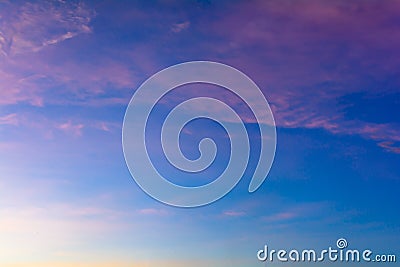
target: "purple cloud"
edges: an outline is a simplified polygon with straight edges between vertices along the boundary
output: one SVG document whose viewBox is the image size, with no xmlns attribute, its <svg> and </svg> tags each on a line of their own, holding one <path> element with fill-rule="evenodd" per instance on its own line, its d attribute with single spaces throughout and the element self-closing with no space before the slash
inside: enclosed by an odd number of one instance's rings
<svg viewBox="0 0 400 267">
<path fill-rule="evenodd" d="M 16 113 L 11 113 L 13 114 L 10 114 L 3 116 L 0 117 L 0 125 L 13 125 L 15 126 L 19 124 L 19 122 L 18 117 Z"/>
<path fill-rule="evenodd" d="M 90 21 L 95 17 L 95 12 L 87 7 L 82 2 L 78 3 L 57 1 L 47 1 L 37 3 L 25 2 L 22 5 L 10 2 L 3 4 L 0 15 L 2 19 L 0 25 L 0 50 L 4 56 L 12 55 L 29 52 L 37 52 L 49 45 L 53 45 L 76 36 L 83 33 L 91 33 Z"/>
</svg>

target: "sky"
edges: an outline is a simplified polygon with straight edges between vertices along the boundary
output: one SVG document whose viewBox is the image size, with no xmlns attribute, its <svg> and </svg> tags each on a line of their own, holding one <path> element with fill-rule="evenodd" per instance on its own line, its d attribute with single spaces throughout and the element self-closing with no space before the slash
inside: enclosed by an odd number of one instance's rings
<svg viewBox="0 0 400 267">
<path fill-rule="evenodd" d="M 398 205 L 400 201 L 400 26 L 400 1 L 302 1 L 174 1 L 16 1 L 0 0 L 0 265 L 4 267 L 86 266 L 90 267 L 161 266 L 266 266 L 257 259 L 257 251 L 266 246 L 277 249 L 323 249 L 335 245 L 338 238 L 346 238 L 350 248 L 370 249 L 377 253 L 400 255 L 400 217 Z M 275 159 L 267 179 L 257 191 L 250 194 L 247 190 L 258 159 L 259 131 L 243 103 L 222 88 L 208 85 L 186 85 L 165 96 L 155 107 L 148 137 L 154 163 L 174 182 L 192 186 L 209 183 L 225 169 L 229 155 L 229 140 L 221 125 L 205 120 L 192 121 L 181 133 L 182 152 L 194 160 L 198 155 L 198 143 L 204 137 L 214 138 L 218 146 L 218 157 L 210 168 L 191 177 L 174 171 L 165 159 L 160 143 L 160 127 L 168 112 L 183 100 L 196 96 L 208 96 L 223 100 L 241 114 L 253 145 L 247 169 L 238 185 L 223 198 L 211 204 L 196 208 L 179 208 L 160 203 L 143 192 L 133 179 L 126 165 L 122 147 L 122 126 L 127 105 L 138 87 L 152 75 L 172 65 L 195 60 L 214 61 L 229 65 L 243 72 L 256 83 L 270 104 L 276 124 L 277 140 Z M 267 262 L 272 266 L 307 266 L 297 263 Z M 349 264 L 323 262 L 312 264 L 317 266 Z"/>
</svg>

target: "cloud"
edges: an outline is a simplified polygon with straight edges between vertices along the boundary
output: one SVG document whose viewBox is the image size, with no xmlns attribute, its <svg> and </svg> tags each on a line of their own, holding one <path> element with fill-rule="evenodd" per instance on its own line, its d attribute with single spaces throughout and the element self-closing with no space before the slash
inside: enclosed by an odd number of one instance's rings
<svg viewBox="0 0 400 267">
<path fill-rule="evenodd" d="M 85 130 L 89 131 L 94 134 L 93 130 L 100 132 L 100 131 L 109 136 L 111 136 L 116 133 L 119 133 L 122 128 L 122 124 L 119 122 L 93 119 L 94 118 L 79 117 L 79 118 L 72 116 L 61 117 L 59 116 L 55 117 L 43 115 L 35 112 L 22 112 L 12 113 L 0 116 L 0 125 L 14 126 L 12 128 L 4 127 L 5 133 L 9 136 L 5 142 L 1 142 L 0 146 L 3 147 L 9 146 L 14 148 L 17 144 L 22 145 L 27 145 L 26 141 L 28 137 L 33 138 L 39 138 L 43 141 L 56 140 L 59 138 L 63 138 L 67 135 L 73 137 L 82 137 Z M 17 132 L 12 129 L 18 125 Z"/>
<path fill-rule="evenodd" d="M 223 212 L 223 215 L 229 217 L 241 217 L 246 215 L 246 213 L 242 211 L 227 211 Z"/>
<path fill-rule="evenodd" d="M 394 123 L 375 123 L 346 119 L 344 115 L 344 105 L 338 101 L 341 97 L 356 92 L 386 93 L 389 86 L 372 86 L 394 74 L 399 65 L 399 57 L 400 35 L 393 21 L 398 17 L 399 3 L 391 1 L 382 3 L 337 1 L 333 2 L 305 1 L 268 1 L 240 2 L 225 6 L 218 17 L 208 14 L 215 11 L 208 6 L 207 12 L 201 13 L 192 22 L 182 15 L 178 21 L 168 13 L 160 15 L 151 8 L 142 12 L 137 6 L 129 8 L 119 6 L 121 15 L 109 22 L 119 25 L 135 25 L 147 20 L 147 32 L 156 32 L 159 43 L 146 36 L 117 51 L 112 49 L 113 39 L 108 40 L 110 47 L 100 49 L 96 56 L 82 61 L 81 56 L 70 51 L 82 51 L 85 46 L 77 42 L 64 47 L 55 45 L 89 32 L 90 46 L 100 41 L 91 23 L 97 13 L 87 5 L 65 1 L 52 1 L 44 3 L 26 3 L 19 6 L 9 2 L 1 8 L 0 38 L 1 52 L 9 57 L 0 64 L 0 105 L 28 104 L 44 108 L 45 104 L 101 106 L 126 105 L 134 89 L 149 75 L 173 62 L 196 58 L 205 58 L 226 63 L 238 68 L 251 77 L 259 86 L 271 104 L 278 127 L 291 128 L 324 129 L 333 134 L 357 135 L 375 142 L 387 151 L 396 153 L 397 149 L 388 149 L 399 140 L 399 126 Z M 181 41 L 178 34 L 171 37 L 171 31 L 178 33 L 191 28 L 186 32 L 197 46 L 180 43 L 178 49 L 173 49 L 175 40 Z M 235 107 L 241 105 L 221 93 L 220 97 Z M 173 55 L 174 61 L 163 60 L 163 52 Z M 122 30 L 136 32 L 136 27 L 127 27 Z M 107 132 L 108 126 L 99 124 L 98 128 Z M 171 44 L 167 50 L 161 43 Z M 396 87 L 398 82 L 393 80 L 392 87 Z M 203 42 L 199 38 L 205 38 L 211 41 Z M 164 17 L 168 23 L 160 23 Z M 250 123 L 252 118 L 244 118 Z"/>
<path fill-rule="evenodd" d="M 29 75 L 12 73 L 6 70 L 10 67 L 5 64 L 2 71 L 2 65 L 0 62 L 0 92 L 2 97 L 0 99 L 0 105 L 9 105 L 16 104 L 22 102 L 27 102 L 34 106 L 43 106 L 43 99 L 40 94 L 43 89 L 39 85 L 40 81 L 44 79 L 45 76 L 38 74 Z"/>
<path fill-rule="evenodd" d="M 66 122 L 58 125 L 57 126 L 58 129 L 70 134 L 71 134 L 74 136 L 81 136 L 82 134 L 82 129 L 85 127 L 84 124 L 79 123 L 75 124 L 70 120 Z"/>
<path fill-rule="evenodd" d="M 399 145 L 395 146 L 395 143 L 390 141 L 385 141 L 387 142 L 382 142 L 378 143 L 379 146 L 383 148 L 389 152 L 396 153 L 396 154 L 400 154 L 400 147 Z"/>
<path fill-rule="evenodd" d="M 101 56 L 97 59 L 102 63 L 88 62 L 80 62 L 76 58 L 66 57 L 63 56 L 64 50 L 61 50 L 60 55 L 48 54 L 27 54 L 22 58 L 18 57 L 11 60 L 0 61 L 0 91 L 2 96 L 0 100 L 0 105 L 29 104 L 33 106 L 43 107 L 47 104 L 60 105 L 86 105 L 93 106 L 126 105 L 129 101 L 131 90 L 137 83 L 137 77 L 130 68 L 129 64 L 121 62 Z M 59 64 L 57 57 L 63 57 L 63 64 Z"/>
<path fill-rule="evenodd" d="M 305 218 L 310 219 L 315 219 L 315 216 L 319 216 L 324 213 L 324 211 L 332 205 L 325 202 L 305 202 L 303 203 L 297 203 L 293 204 L 287 209 L 282 211 L 278 211 L 274 213 L 267 215 L 261 217 L 262 221 L 270 223 L 285 223 L 291 221 L 295 221 L 300 220 Z"/>
<path fill-rule="evenodd" d="M 326 114 L 320 114 L 304 109 L 303 110 L 293 109 L 282 110 L 275 106 L 275 118 L 278 126 L 286 128 L 296 128 L 319 129 L 323 129 L 335 135 L 357 135 L 367 140 L 372 140 L 377 142 L 378 146 L 385 148 L 386 151 L 394 153 L 398 153 L 398 148 L 391 146 L 400 140 L 400 125 L 397 123 L 374 123 L 357 120 L 347 120 L 337 113 L 335 117 L 330 117 Z"/>
<path fill-rule="evenodd" d="M 380 95 L 395 91 L 400 84 L 392 78 L 398 76 L 396 71 L 400 66 L 399 57 L 400 35 L 394 22 L 399 16 L 399 3 L 392 1 L 383 3 L 354 1 L 350 3 L 346 1 L 325 2 L 317 1 L 252 1 L 251 3 L 241 2 L 227 6 L 217 17 L 198 15 L 196 23 L 190 24 L 193 42 L 197 41 L 196 46 L 179 46 L 179 55 L 186 54 L 184 58 L 201 57 L 226 63 L 240 69 L 256 82 L 263 92 L 271 105 L 277 126 L 287 128 L 323 129 L 332 134 L 339 135 L 357 135 L 367 140 L 385 144 L 397 142 L 399 129 L 398 122 L 383 123 L 363 121 L 357 118 L 350 119 L 345 116 L 346 105 L 340 102 L 341 98 L 353 93 L 363 92 L 369 95 Z M 240 103 L 234 103 L 222 93 L 217 93 L 218 98 L 235 107 L 239 107 Z M 198 39 L 205 36 L 209 42 L 202 42 Z M 178 32 L 183 25 L 174 24 Z M 252 122 L 252 118 L 244 117 L 245 122 Z M 384 149 L 394 153 L 397 149 Z M 216 108 L 213 113 L 220 112 Z"/>
<path fill-rule="evenodd" d="M 70 39 L 77 35 L 76 33 L 68 32 L 67 33 L 60 36 L 54 39 L 50 40 L 44 42 L 43 45 L 52 45 L 65 40 Z"/>
<path fill-rule="evenodd" d="M 171 30 L 172 31 L 175 33 L 178 33 L 189 28 L 190 24 L 190 22 L 188 21 L 187 21 L 180 23 L 176 23 L 172 25 Z"/>
<path fill-rule="evenodd" d="M 90 120 L 92 121 L 88 121 L 86 124 L 88 124 L 88 127 L 92 127 L 92 128 L 100 130 L 104 132 L 111 133 L 117 131 L 121 131 L 122 127 L 122 123 L 118 122 L 104 121 L 96 121 Z"/>
<path fill-rule="evenodd" d="M 92 101 L 97 96 L 101 95 L 97 102 L 101 101 L 105 94 L 109 87 L 120 88 L 130 88 L 133 84 L 133 73 L 127 68 L 126 64 L 113 60 L 106 56 L 100 56 L 101 65 L 95 62 L 84 62 L 80 60 L 81 54 L 74 56 L 69 53 L 76 47 L 82 45 L 78 42 L 73 46 L 57 46 L 52 51 L 50 47 L 83 34 L 92 33 L 91 22 L 97 13 L 82 2 L 60 1 L 36 2 L 26 2 L 21 5 L 11 2 L 2 3 L 0 10 L 0 91 L 2 96 L 0 100 L 0 105 L 29 104 L 35 106 L 42 107 L 46 104 L 67 104 Z M 106 104 L 111 101 L 102 101 Z"/>
<path fill-rule="evenodd" d="M 109 125 L 105 122 L 98 122 L 100 123 L 96 123 L 95 126 L 97 128 L 101 130 L 106 132 L 110 132 L 111 131 Z"/>
<path fill-rule="evenodd" d="M 3 55 L 9 56 L 29 52 L 36 52 L 49 45 L 53 45 L 83 33 L 87 33 L 91 32 L 90 22 L 95 17 L 95 12 L 82 3 L 54 1 L 36 2 L 26 2 L 21 5 L 15 3 L 9 2 L 3 5 L 0 11 L 0 16 L 2 19 L 0 23 L 0 48 Z"/>
<path fill-rule="evenodd" d="M 11 113 L 13 114 L 10 114 L 0 117 L 0 125 L 12 125 L 17 126 L 19 123 L 18 117 L 16 113 Z"/>
<path fill-rule="evenodd" d="M 272 106 L 276 122 L 278 127 L 291 128 L 324 129 L 333 134 L 358 135 L 368 140 L 379 142 L 396 142 L 399 137 L 399 124 L 394 122 L 388 123 L 371 122 L 346 118 L 344 110 L 346 106 L 338 100 L 349 94 L 363 92 L 370 96 L 396 92 L 399 84 L 396 71 L 400 66 L 399 55 L 400 35 L 394 22 L 399 15 L 399 3 L 392 1 L 383 3 L 355 1 L 351 3 L 347 1 L 324 2 L 318 1 L 256 1 L 251 3 L 243 2 L 228 6 L 217 19 L 204 18 L 201 32 L 222 41 L 201 43 L 213 58 L 223 60 L 232 66 L 236 66 L 253 79 L 259 86 Z M 385 149 L 393 153 L 396 149 Z"/>
</svg>

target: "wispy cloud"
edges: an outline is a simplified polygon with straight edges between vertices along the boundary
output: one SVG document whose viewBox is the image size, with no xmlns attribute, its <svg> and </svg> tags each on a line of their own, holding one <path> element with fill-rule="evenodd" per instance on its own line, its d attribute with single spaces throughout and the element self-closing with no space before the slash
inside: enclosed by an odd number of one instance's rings
<svg viewBox="0 0 400 267">
<path fill-rule="evenodd" d="M 54 39 L 49 40 L 44 42 L 43 44 L 44 46 L 49 45 L 51 45 L 56 44 L 65 40 L 70 39 L 77 35 L 77 33 L 68 32 Z"/>
<path fill-rule="evenodd" d="M 304 203 L 294 204 L 290 206 L 290 208 L 267 215 L 262 216 L 262 221 L 270 223 L 286 223 L 291 221 L 295 221 L 303 219 L 315 219 L 315 216 L 322 216 L 320 215 L 326 216 L 326 214 L 323 214 L 322 210 L 326 209 L 331 205 L 324 202 L 314 202 L 316 203 L 310 202 L 310 203 L 306 202 Z"/>
<path fill-rule="evenodd" d="M 291 108 L 288 103 L 280 107 L 275 106 L 275 115 L 277 126 L 288 128 L 298 128 L 319 129 L 323 129 L 333 134 L 340 135 L 358 135 L 368 140 L 372 140 L 378 143 L 379 146 L 385 148 L 389 152 L 397 153 L 397 149 L 390 149 L 388 148 L 400 141 L 400 124 L 396 123 L 379 123 L 367 122 L 359 120 L 347 120 L 340 112 L 331 114 L 331 116 L 325 112 L 317 113 L 311 104 L 301 109 Z"/>
<path fill-rule="evenodd" d="M 11 113 L 13 114 L 10 114 L 0 117 L 0 125 L 13 125 L 15 126 L 19 124 L 18 118 L 16 113 Z"/>
<path fill-rule="evenodd" d="M 171 30 L 172 31 L 175 33 L 178 33 L 189 28 L 190 24 L 190 22 L 188 21 L 187 21 L 180 23 L 176 23 L 172 25 Z"/>
<path fill-rule="evenodd" d="M 45 77 L 39 74 L 27 75 L 23 73 L 19 74 L 13 73 L 9 71 L 10 67 L 2 62 L 3 64 L 0 63 L 0 92 L 2 97 L 0 99 L 0 105 L 8 105 L 26 102 L 34 106 L 43 106 L 43 99 L 41 93 L 44 88 L 41 88 L 39 85 L 40 81 L 44 79 Z"/>
<path fill-rule="evenodd" d="M 82 129 L 85 127 L 84 124 L 80 123 L 74 123 L 70 120 L 66 122 L 58 125 L 57 128 L 67 133 L 69 133 L 75 136 L 81 136 L 82 134 Z"/>
<path fill-rule="evenodd" d="M 395 142 L 387 141 L 383 142 L 378 143 L 379 146 L 383 148 L 389 152 L 396 153 L 396 154 L 400 154 L 400 146 L 399 144 L 396 146 Z"/>
<path fill-rule="evenodd" d="M 110 126 L 109 124 L 103 121 L 101 122 L 99 122 L 95 124 L 95 127 L 101 130 L 106 132 L 110 132 L 111 131 Z"/>
<path fill-rule="evenodd" d="M 77 3 L 65 1 L 66 2 L 56 1 L 46 1 L 44 2 L 26 2 L 21 5 L 16 3 L 10 2 L 3 5 L 0 11 L 0 15 L 2 19 L 0 25 L 0 47 L 3 54 L 7 56 L 28 52 L 36 52 L 49 45 L 53 45 L 83 33 L 87 33 L 91 32 L 90 22 L 95 15 L 94 11 L 90 9 L 81 2 Z"/>
<path fill-rule="evenodd" d="M 246 215 L 246 213 L 242 211 L 238 211 L 230 210 L 232 211 L 227 211 L 223 212 L 223 215 L 229 217 L 241 217 Z"/>
<path fill-rule="evenodd" d="M 178 23 L 168 16 L 167 30 L 157 24 L 150 23 L 148 27 L 158 31 L 158 37 L 162 40 L 170 41 L 168 31 L 179 32 L 190 29 L 193 36 L 201 34 L 214 38 L 212 44 L 200 42 L 193 52 L 191 46 L 182 46 L 178 49 L 187 56 L 193 53 L 230 64 L 238 67 L 256 81 L 270 102 L 278 127 L 293 128 L 324 129 L 333 134 L 357 135 L 376 142 L 388 152 L 398 153 L 395 145 L 399 138 L 399 126 L 392 123 L 373 123 L 346 119 L 343 113 L 344 106 L 337 99 L 354 92 L 385 92 L 385 88 L 369 88 L 365 78 L 384 79 L 398 67 L 397 57 L 400 35 L 388 20 L 397 17 L 398 4 L 392 1 L 379 5 L 379 11 L 370 3 L 363 4 L 359 10 L 360 3 L 340 1 L 334 3 L 312 2 L 292 3 L 288 1 L 257 1 L 251 4 L 243 2 L 228 6 L 222 15 L 215 19 L 199 16 L 197 24 L 183 17 Z M 128 49 L 117 52 L 105 49 L 110 55 L 99 53 L 93 61 L 78 60 L 79 55 L 63 56 L 64 50 L 53 53 L 44 53 L 39 56 L 35 53 L 25 54 L 23 59 L 16 57 L 0 63 L 0 104 L 9 105 L 24 103 L 41 107 L 47 104 L 64 105 L 84 105 L 93 106 L 126 105 L 133 91 L 145 77 L 138 78 L 138 72 L 150 75 L 164 64 L 156 55 L 160 48 L 158 43 L 148 43 L 145 38 Z M 97 13 L 84 4 L 52 1 L 44 3 L 29 3 L 19 6 L 7 3 L 1 12 L 3 19 L 0 28 L 0 41 L 3 53 L 11 56 L 26 51 L 36 51 L 78 36 L 92 31 L 91 21 Z M 121 14 L 120 23 L 135 22 L 139 19 L 148 20 L 162 19 L 152 10 L 144 14 L 135 9 Z M 218 95 L 232 106 L 239 107 L 240 103 L 222 93 Z M 249 49 L 257 54 L 257 58 L 248 58 Z M 105 131 L 110 128 L 101 124 L 96 127 Z M 382 57 L 377 51 L 393 55 L 389 57 Z M 280 25 L 279 33 L 271 25 Z M 371 39 L 371 31 L 379 35 Z M 252 122 L 252 118 L 244 117 L 245 121 Z M 75 134 L 82 133 L 75 126 Z M 63 128 L 74 128 L 66 123 Z M 170 53 L 179 53 L 174 50 L 164 51 Z M 35 62 L 34 66 L 26 62 Z M 64 64 L 59 64 L 60 58 Z M 373 22 L 370 17 L 376 18 Z"/>
<path fill-rule="evenodd" d="M 333 134 L 356 135 L 378 142 L 395 142 L 398 138 L 399 125 L 392 123 L 371 122 L 345 118 L 344 113 L 345 106 L 338 100 L 346 95 L 358 92 L 381 95 L 394 90 L 399 86 L 397 79 L 390 78 L 397 76 L 396 71 L 400 66 L 398 59 L 400 55 L 397 48 L 400 44 L 400 35 L 393 23 L 399 15 L 399 3 L 390 1 L 378 5 L 374 2 L 344 1 L 327 2 L 309 1 L 258 1 L 250 3 L 243 2 L 227 7 L 220 19 L 202 21 L 210 27 L 203 27 L 213 36 L 222 42 L 214 42 L 207 47 L 214 56 L 238 67 L 256 81 L 270 102 L 278 127 L 318 129 L 324 129 Z M 385 79 L 392 82 L 390 87 L 384 84 Z M 255 56 L 249 57 L 249 51 L 253 51 Z M 377 85 L 372 88 L 371 81 Z M 395 148 L 387 151 L 396 152 Z"/>
<path fill-rule="evenodd" d="M 75 58 L 63 57 L 63 51 L 59 51 L 61 55 L 45 54 L 28 54 L 21 58 L 17 58 L 0 62 L 0 91 L 2 95 L 0 101 L 0 105 L 30 104 L 30 105 L 42 107 L 48 104 L 59 105 L 81 105 L 98 106 L 119 105 L 128 103 L 131 90 L 137 83 L 137 77 L 127 63 L 121 62 L 102 56 L 99 57 L 100 65 L 94 62 L 78 63 Z M 63 64 L 59 64 L 57 57 L 63 58 Z M 29 62 L 35 62 L 34 65 Z"/>
</svg>

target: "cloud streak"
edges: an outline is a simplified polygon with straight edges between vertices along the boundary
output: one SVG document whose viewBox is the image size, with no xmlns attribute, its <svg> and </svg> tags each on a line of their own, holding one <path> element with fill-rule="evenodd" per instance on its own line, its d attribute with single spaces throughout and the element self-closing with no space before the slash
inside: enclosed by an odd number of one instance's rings
<svg viewBox="0 0 400 267">
<path fill-rule="evenodd" d="M 80 136 L 82 135 L 82 131 L 84 127 L 84 124 L 79 123 L 75 124 L 71 122 L 70 120 L 66 122 L 58 125 L 57 126 L 58 129 L 71 134 L 75 136 Z"/>
<path fill-rule="evenodd" d="M 11 113 L 13 114 L 10 114 L 0 117 L 0 125 L 13 125 L 15 126 L 19 124 L 19 121 L 16 113 Z"/>
<path fill-rule="evenodd" d="M 231 211 L 227 211 L 223 212 L 223 215 L 227 217 L 241 217 L 246 215 L 246 213 L 242 211 L 238 211 L 230 210 Z"/>
</svg>

